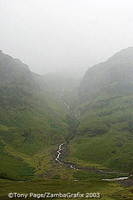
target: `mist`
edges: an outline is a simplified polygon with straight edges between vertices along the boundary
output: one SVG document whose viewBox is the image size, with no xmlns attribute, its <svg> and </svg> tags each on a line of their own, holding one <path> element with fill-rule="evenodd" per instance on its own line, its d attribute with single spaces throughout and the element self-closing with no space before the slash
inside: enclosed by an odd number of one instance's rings
<svg viewBox="0 0 133 200">
<path fill-rule="evenodd" d="M 0 48 L 2 51 L 20 59 L 24 62 L 29 65 L 30 69 L 35 72 L 41 74 L 45 74 L 49 72 L 60 72 L 67 73 L 73 76 L 77 75 L 82 75 L 88 67 L 105 60 L 116 52 L 133 45 L 133 11 L 132 13 L 133 4 L 132 0 L 111 0 L 113 1 L 105 0 L 63 0 L 0 0 Z"/>
</svg>

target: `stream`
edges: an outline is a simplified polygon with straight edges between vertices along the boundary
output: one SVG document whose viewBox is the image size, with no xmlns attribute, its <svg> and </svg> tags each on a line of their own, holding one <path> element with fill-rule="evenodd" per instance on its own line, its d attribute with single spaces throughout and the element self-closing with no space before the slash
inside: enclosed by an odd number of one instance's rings
<svg viewBox="0 0 133 200">
<path fill-rule="evenodd" d="M 59 163 L 61 165 L 63 165 L 69 168 L 76 170 L 86 170 L 91 171 L 102 174 L 116 174 L 116 172 L 102 170 L 92 167 L 83 167 L 79 166 L 76 164 L 66 161 L 62 160 L 64 147 L 67 144 L 65 143 L 61 143 L 58 147 L 57 152 L 56 150 L 57 154 L 57 157 L 56 155 L 55 161 Z M 130 177 L 126 176 L 128 177 L 120 177 L 108 179 L 101 179 L 104 181 L 119 181 L 126 180 Z M 70 105 L 68 105 L 68 103 L 64 101 L 64 104 L 66 108 L 71 114 L 72 115 L 73 113 L 71 109 L 70 110 Z M 74 119 L 76 119 L 76 117 L 74 114 Z M 73 130 L 75 132 L 76 130 L 77 129 Z M 73 129 L 73 127 L 70 128 Z"/>
<path fill-rule="evenodd" d="M 98 169 L 90 167 L 80 167 L 75 164 L 68 162 L 62 161 L 61 157 L 63 152 L 63 146 L 66 144 L 64 143 L 63 143 L 58 146 L 57 155 L 55 159 L 55 161 L 59 163 L 60 165 L 64 165 L 72 169 L 77 170 L 88 170 L 96 172 L 96 173 L 111 174 L 115 173 L 116 172 L 111 172 Z M 116 177 L 118 178 L 104 179 L 101 180 L 105 181 L 119 181 L 126 180 L 130 177 Z"/>
<path fill-rule="evenodd" d="M 60 156 L 62 152 L 62 146 L 65 144 L 63 143 L 59 145 L 57 152 L 57 157 L 55 159 L 58 163 L 62 164 L 61 159 L 60 161 Z"/>
</svg>

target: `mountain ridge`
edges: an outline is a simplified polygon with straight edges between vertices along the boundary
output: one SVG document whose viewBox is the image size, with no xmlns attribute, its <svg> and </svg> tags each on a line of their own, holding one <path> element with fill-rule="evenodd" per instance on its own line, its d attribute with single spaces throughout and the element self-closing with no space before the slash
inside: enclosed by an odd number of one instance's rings
<svg viewBox="0 0 133 200">
<path fill-rule="evenodd" d="M 56 98 L 54 98 L 48 90 L 44 80 L 41 76 L 34 73 L 30 71 L 29 67 L 17 59 L 12 58 L 12 57 L 0 52 L 0 120 L 0 145 L 1 143 L 0 152 L 1 165 L 0 168 L 0 178 L 4 178 L 16 180 L 23 180 L 38 176 L 40 175 L 45 167 L 44 162 L 49 163 L 44 173 L 47 177 L 47 171 L 52 165 L 52 153 L 47 149 L 53 150 L 59 141 L 63 141 L 67 134 L 68 130 L 67 124 L 65 120 L 65 116 L 66 112 L 63 106 L 64 105 L 60 105 Z M 37 164 L 39 160 L 41 156 L 43 162 L 42 166 L 38 167 L 37 166 L 42 164 Z M 36 159 L 36 154 L 40 155 Z M 44 150 L 44 156 L 42 153 Z"/>
<path fill-rule="evenodd" d="M 88 164 L 89 163 L 94 166 L 99 165 L 103 167 L 107 167 L 111 169 L 129 172 L 132 173 L 133 159 L 133 142 L 132 137 L 133 129 L 132 125 L 133 117 L 132 107 L 133 103 L 133 48 L 128 48 L 117 53 L 106 61 L 95 66 L 91 68 L 89 68 L 82 81 L 79 90 L 79 106 L 76 111 L 79 112 L 79 118 L 78 136 L 71 142 L 70 147 L 70 153 L 69 160 L 72 161 L 76 160 L 77 162 L 82 163 Z"/>
<path fill-rule="evenodd" d="M 106 61 L 89 68 L 84 77 L 81 83 L 80 88 L 81 95 L 81 99 L 85 99 L 94 97 L 94 98 L 101 93 L 101 94 L 105 92 L 106 94 L 106 88 L 110 86 L 110 92 L 115 94 L 115 90 L 112 84 L 115 84 L 115 87 L 118 87 L 120 91 L 120 95 L 122 95 L 122 92 L 128 92 L 128 85 L 129 87 L 129 91 L 132 86 L 133 82 L 133 64 L 132 60 L 133 54 L 133 47 L 131 47 L 117 53 Z M 126 87 L 124 89 L 124 83 Z M 123 55 L 127 54 L 126 55 L 126 56 Z M 111 90 L 112 87 L 112 92 Z M 88 93 L 89 90 L 89 95 Z M 130 90 L 129 93 L 131 92 Z"/>
</svg>

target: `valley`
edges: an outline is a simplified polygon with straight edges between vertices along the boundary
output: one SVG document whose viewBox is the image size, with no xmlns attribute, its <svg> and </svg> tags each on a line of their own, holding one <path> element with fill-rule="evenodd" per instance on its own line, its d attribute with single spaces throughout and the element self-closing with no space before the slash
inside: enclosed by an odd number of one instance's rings
<svg viewBox="0 0 133 200">
<path fill-rule="evenodd" d="M 52 75 L 52 78 L 38 75 L 30 71 L 29 67 L 20 61 L 0 52 L 0 151 L 0 158 L 1 162 L 0 169 L 0 200 L 8 200 L 7 193 L 12 191 L 31 192 L 41 193 L 45 191 L 56 192 L 100 192 L 102 200 L 122 200 L 126 199 L 133 200 L 133 181 L 132 177 L 133 169 L 133 128 L 132 124 L 133 116 L 132 108 L 133 102 L 133 74 L 132 63 L 133 49 L 129 48 L 118 53 L 105 62 L 91 68 L 89 68 L 82 81 L 76 80 L 77 81 Z"/>
</svg>

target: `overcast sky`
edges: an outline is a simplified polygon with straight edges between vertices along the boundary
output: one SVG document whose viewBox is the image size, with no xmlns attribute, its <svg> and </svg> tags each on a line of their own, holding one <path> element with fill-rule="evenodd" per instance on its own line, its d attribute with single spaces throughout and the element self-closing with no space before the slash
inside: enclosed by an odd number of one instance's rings
<svg viewBox="0 0 133 200">
<path fill-rule="evenodd" d="M 113 54 L 121 49 L 133 46 L 133 0 L 0 0 L 0 49 L 9 54 L 20 59 L 29 65 L 32 71 L 42 74 L 52 71 L 58 71 L 65 68 L 74 72 L 87 68 L 92 65 L 105 60 Z"/>
</svg>

